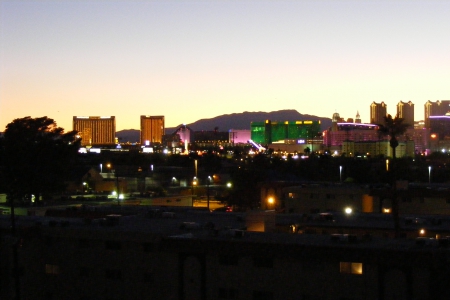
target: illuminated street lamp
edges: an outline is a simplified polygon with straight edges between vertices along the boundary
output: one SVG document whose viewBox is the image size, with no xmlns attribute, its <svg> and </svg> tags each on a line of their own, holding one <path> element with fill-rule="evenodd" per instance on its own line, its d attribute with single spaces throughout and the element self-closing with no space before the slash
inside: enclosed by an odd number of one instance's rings
<svg viewBox="0 0 450 300">
<path fill-rule="evenodd" d="M 209 189 L 210 183 L 212 179 L 211 176 L 208 176 L 207 180 L 206 184 L 207 182 L 207 207 L 209 211 L 210 208 L 210 193 Z"/>
<path fill-rule="evenodd" d="M 197 169 L 198 171 L 197 163 L 197 159 L 195 159 L 194 163 L 195 161 L 195 177 L 197 177 Z"/>
<path fill-rule="evenodd" d="M 194 195 L 194 189 L 197 184 L 197 178 L 194 176 L 192 183 L 192 195 Z"/>
<path fill-rule="evenodd" d="M 341 183 L 342 181 L 342 168 L 344 167 L 340 166 L 339 167 L 340 181 Z"/>
<path fill-rule="evenodd" d="M 269 196 L 267 200 L 268 206 L 269 208 L 274 206 L 275 201 L 274 197 L 270 196 L 270 198 Z"/>
<path fill-rule="evenodd" d="M 428 171 L 429 175 L 429 185 L 431 182 L 431 171 L 432 167 L 430 165 L 428 168 L 429 173 Z"/>
</svg>

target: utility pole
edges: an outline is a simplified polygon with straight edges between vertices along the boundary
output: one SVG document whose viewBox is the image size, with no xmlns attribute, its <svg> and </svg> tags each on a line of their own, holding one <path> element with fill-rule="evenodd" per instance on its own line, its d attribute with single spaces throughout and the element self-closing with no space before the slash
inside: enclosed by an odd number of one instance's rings
<svg viewBox="0 0 450 300">
<path fill-rule="evenodd" d="M 117 202 L 118 206 L 120 206 L 119 191 L 119 178 L 116 170 L 115 174 L 116 178 L 116 189 L 117 193 L 116 191 Z"/>
<path fill-rule="evenodd" d="M 207 178 L 207 207 L 209 212 L 210 210 L 210 193 L 209 189 L 210 181 L 211 177 L 209 175 Z"/>
<path fill-rule="evenodd" d="M 11 199 L 11 233 L 12 237 L 13 265 L 13 273 L 15 289 L 15 300 L 20 300 L 20 281 L 19 266 L 18 249 L 20 242 L 20 238 L 17 236 L 15 220 L 15 210 L 14 203 L 15 199 Z"/>
</svg>

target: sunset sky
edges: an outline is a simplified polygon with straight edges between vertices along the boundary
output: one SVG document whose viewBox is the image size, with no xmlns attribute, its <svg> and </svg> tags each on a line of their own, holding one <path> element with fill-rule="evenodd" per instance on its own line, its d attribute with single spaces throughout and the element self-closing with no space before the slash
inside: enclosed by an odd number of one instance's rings
<svg viewBox="0 0 450 300">
<path fill-rule="evenodd" d="M 67 130 L 72 130 L 72 116 L 116 116 L 116 129 L 139 129 L 139 115 L 165 115 L 166 128 L 220 115 L 250 111 L 272 111 L 293 108 L 301 113 L 330 118 L 335 111 L 345 118 L 354 118 L 358 110 L 363 122 L 369 122 L 369 104 L 384 101 L 388 106 L 388 113 L 395 115 L 397 102 L 411 100 L 415 105 L 415 120 L 422 120 L 425 101 L 450 100 L 450 1 L 239 1 L 110 1 L 102 0 L 82 1 L 9 1 L 1 0 L 0 67 L 0 132 L 15 118 L 49 116 Z"/>
</svg>

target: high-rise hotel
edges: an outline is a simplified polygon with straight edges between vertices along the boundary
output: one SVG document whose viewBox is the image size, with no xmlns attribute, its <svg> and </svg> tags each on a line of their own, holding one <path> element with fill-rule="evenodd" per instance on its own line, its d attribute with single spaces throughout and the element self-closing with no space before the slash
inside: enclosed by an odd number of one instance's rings
<svg viewBox="0 0 450 300">
<path fill-rule="evenodd" d="M 433 102 L 429 100 L 425 103 L 424 107 L 424 111 L 425 115 L 424 114 L 425 122 L 425 127 L 428 128 L 430 127 L 430 117 L 444 116 L 448 114 L 449 113 L 450 115 L 450 100 L 438 100 L 434 102 Z"/>
<path fill-rule="evenodd" d="M 79 116 L 73 116 L 73 130 L 78 131 L 79 134 L 82 140 L 82 146 L 103 145 L 111 145 L 115 144 L 115 139 L 116 125 L 114 116 L 91 116 L 87 117 Z"/>
<path fill-rule="evenodd" d="M 414 105 L 411 101 L 407 102 L 400 101 L 397 105 L 397 116 L 404 119 L 403 123 L 408 125 L 411 127 L 415 126 L 414 125 Z"/>
<path fill-rule="evenodd" d="M 165 129 L 164 116 L 153 116 L 141 115 L 140 120 L 140 141 L 141 145 L 148 145 L 156 143 L 162 143 L 163 136 L 165 133 Z"/>
<path fill-rule="evenodd" d="M 384 102 L 378 103 L 373 102 L 370 106 L 370 123 L 373 124 L 384 124 L 385 122 L 385 118 L 387 115 L 387 106 Z"/>
</svg>

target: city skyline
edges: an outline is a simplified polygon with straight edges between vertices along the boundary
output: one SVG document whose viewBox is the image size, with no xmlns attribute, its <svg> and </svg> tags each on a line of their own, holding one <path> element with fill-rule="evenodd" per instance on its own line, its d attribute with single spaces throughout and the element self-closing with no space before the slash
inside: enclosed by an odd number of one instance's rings
<svg viewBox="0 0 450 300">
<path fill-rule="evenodd" d="M 63 1 L 33 2 L 1 1 L 0 132 L 15 118 L 48 116 L 67 130 L 72 130 L 72 116 L 117 116 L 117 130 L 139 129 L 139 115 L 164 115 L 166 128 L 227 114 L 249 111 L 275 111 L 292 108 L 300 113 L 329 118 L 336 112 L 343 118 L 355 118 L 358 111 L 364 124 L 370 122 L 370 102 L 385 102 L 388 114 L 395 115 L 397 103 L 412 101 L 415 105 L 414 120 L 423 120 L 425 102 L 450 99 L 448 84 L 450 80 L 450 42 L 446 37 L 450 22 L 446 15 L 450 8 L 450 3 L 442 1 L 411 2 L 395 1 L 275 1 L 243 2 L 224 1 L 106 2 Z"/>
</svg>

